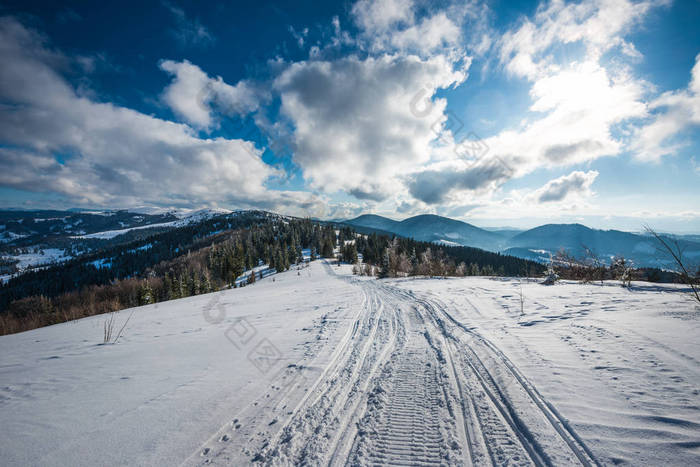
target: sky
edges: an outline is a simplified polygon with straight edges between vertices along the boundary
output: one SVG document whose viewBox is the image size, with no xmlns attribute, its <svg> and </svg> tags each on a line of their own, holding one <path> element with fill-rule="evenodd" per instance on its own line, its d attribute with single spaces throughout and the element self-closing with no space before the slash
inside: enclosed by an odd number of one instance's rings
<svg viewBox="0 0 700 467">
<path fill-rule="evenodd" d="M 370 212 L 398 219 L 429 212 L 484 226 L 527 228 L 546 223 L 580 222 L 592 227 L 640 230 L 646 224 L 663 231 L 700 234 L 700 16 L 699 1 L 442 1 L 398 0 L 327 2 L 186 2 L 177 0 L 134 2 L 0 2 L 0 208 L 111 208 L 153 211 L 210 208 L 242 209 L 257 208 L 293 215 L 337 220 Z"/>
</svg>

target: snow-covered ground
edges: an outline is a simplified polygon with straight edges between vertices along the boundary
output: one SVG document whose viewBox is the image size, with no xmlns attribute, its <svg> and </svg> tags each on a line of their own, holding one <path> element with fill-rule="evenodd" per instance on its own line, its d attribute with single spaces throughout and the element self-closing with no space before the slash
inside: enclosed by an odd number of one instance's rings
<svg viewBox="0 0 700 467">
<path fill-rule="evenodd" d="M 179 219 L 178 221 L 174 221 L 131 227 L 122 229 L 105 231 L 82 235 L 77 235 L 72 238 L 99 239 L 105 240 L 114 238 L 120 235 L 122 235 L 134 230 L 140 230 L 152 228 L 177 227 L 184 225 Z"/>
<path fill-rule="evenodd" d="M 112 230 L 93 233 L 84 235 L 79 235 L 72 237 L 75 238 L 111 239 L 134 230 L 140 230 L 152 228 L 176 228 L 197 223 L 218 215 L 229 214 L 234 211 L 219 209 L 204 209 L 185 215 L 180 219 L 175 221 L 130 227 L 122 229 Z"/>
<path fill-rule="evenodd" d="M 0 338 L 0 418 L 3 424 L 0 453 L 3 465 L 161 465 L 334 464 L 446 464 L 585 465 L 627 463 L 635 465 L 697 465 L 700 461 L 700 328 L 697 308 L 675 288 L 638 283 L 630 291 L 611 283 L 600 285 L 562 284 L 551 286 L 492 278 L 379 280 L 351 275 L 349 266 L 336 267 L 316 260 L 310 267 L 269 276 L 252 286 L 118 312 L 117 328 L 134 312 L 118 344 L 102 345 L 104 315 Z"/>
<path fill-rule="evenodd" d="M 700 459 L 700 308 L 676 287 L 636 282 L 630 290 L 621 287 L 619 282 L 607 282 L 602 285 L 567 283 L 547 287 L 533 282 L 492 278 L 468 278 L 464 279 L 394 281 L 396 285 L 420 297 L 458 323 L 454 331 L 459 341 L 479 355 L 502 392 L 516 407 L 521 398 L 527 399 L 521 388 L 531 385 L 556 417 L 569 424 L 597 461 L 605 464 L 660 465 L 699 465 Z"/>
<path fill-rule="evenodd" d="M 66 254 L 66 251 L 62 249 L 52 248 L 48 248 L 39 250 L 37 246 L 37 251 L 32 253 L 20 254 L 12 256 L 7 256 L 4 258 L 18 260 L 17 266 L 20 271 L 24 270 L 28 268 L 37 266 L 65 261 L 72 259 L 72 256 Z M 35 249 L 34 247 L 30 247 L 30 249 Z"/>
</svg>

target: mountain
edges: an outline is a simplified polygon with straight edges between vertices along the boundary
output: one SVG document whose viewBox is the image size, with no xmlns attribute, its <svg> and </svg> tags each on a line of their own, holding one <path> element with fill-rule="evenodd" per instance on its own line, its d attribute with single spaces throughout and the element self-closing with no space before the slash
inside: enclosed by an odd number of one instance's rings
<svg viewBox="0 0 700 467">
<path fill-rule="evenodd" d="M 382 216 L 370 214 L 365 214 L 353 219 L 344 221 L 344 223 L 354 226 L 358 226 L 381 230 L 393 233 L 395 233 L 396 226 L 399 226 L 400 222 Z"/>
<path fill-rule="evenodd" d="M 593 229 L 580 224 L 548 224 L 524 231 L 509 228 L 486 230 L 461 221 L 435 215 L 419 215 L 401 221 L 397 221 L 381 216 L 368 214 L 346 221 L 350 226 L 377 229 L 417 240 L 452 245 L 470 246 L 492 251 L 497 251 L 522 258 L 546 263 L 551 255 L 562 249 L 577 258 L 584 258 L 588 249 L 608 265 L 614 256 L 621 255 L 630 260 L 638 267 L 674 267 L 665 252 L 660 251 L 658 242 L 648 234 L 638 234 L 616 230 L 603 230 Z M 684 253 L 684 257 L 692 263 L 700 259 L 700 242 L 694 241 L 696 236 L 680 236 L 664 235 L 669 242 L 678 241 Z"/>
<path fill-rule="evenodd" d="M 636 266 L 652 266 L 663 267 L 672 265 L 666 254 L 658 249 L 660 245 L 653 237 L 615 230 L 602 230 L 592 229 L 580 224 L 548 224 L 528 230 L 515 236 L 508 241 L 509 248 L 505 250 L 506 253 L 525 258 L 542 260 L 562 249 L 566 250 L 575 257 L 582 258 L 586 256 L 586 248 L 590 249 L 596 256 L 607 263 L 616 255 L 621 255 L 632 260 Z M 691 260 L 700 258 L 700 243 L 692 242 L 678 237 L 679 244 L 684 251 L 684 256 Z M 676 237 L 667 237 L 668 241 L 673 242 Z"/>
<path fill-rule="evenodd" d="M 405 237 L 410 237 L 416 240 L 441 243 L 454 246 L 460 245 L 469 246 L 495 251 L 505 246 L 505 236 L 485 230 L 464 222 L 440 216 L 428 214 L 415 216 L 401 221 L 397 221 L 380 216 L 368 214 L 344 222 L 348 225 L 379 229 Z"/>
<path fill-rule="evenodd" d="M 170 222 L 179 219 L 170 213 L 154 215 L 125 211 L 63 211 L 49 210 L 27 211 L 3 210 L 0 214 L 0 243 L 20 247 L 27 247 L 69 236 L 77 236 L 110 230 L 126 229 Z"/>
<path fill-rule="evenodd" d="M 29 269 L 66 261 L 78 256 L 121 244 L 125 244 L 154 234 L 187 226 L 201 224 L 214 219 L 233 219 L 239 212 L 217 209 L 208 209 L 178 214 L 171 212 L 153 214 L 125 211 L 103 211 L 71 209 L 66 211 L 48 210 L 25 211 L 17 210 L 0 210 L 0 283 L 12 275 Z"/>
</svg>

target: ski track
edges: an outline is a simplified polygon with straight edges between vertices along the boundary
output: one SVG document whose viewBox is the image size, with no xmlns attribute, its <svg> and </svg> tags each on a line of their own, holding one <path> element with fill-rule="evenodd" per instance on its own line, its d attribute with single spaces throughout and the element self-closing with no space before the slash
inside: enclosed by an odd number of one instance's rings
<svg viewBox="0 0 700 467">
<path fill-rule="evenodd" d="M 363 301 L 355 315 L 344 317 L 345 332 L 332 350 L 321 343 L 304 362 L 283 371 L 272 385 L 276 390 L 259 398 L 210 437 L 183 465 L 234 465 L 243 464 L 276 465 L 577 465 L 592 466 L 600 464 L 573 429 L 503 353 L 488 340 L 452 317 L 448 306 L 435 297 L 420 297 L 402 288 L 371 279 L 336 276 L 363 290 Z M 326 264 L 327 273 L 335 274 L 331 266 Z"/>
</svg>

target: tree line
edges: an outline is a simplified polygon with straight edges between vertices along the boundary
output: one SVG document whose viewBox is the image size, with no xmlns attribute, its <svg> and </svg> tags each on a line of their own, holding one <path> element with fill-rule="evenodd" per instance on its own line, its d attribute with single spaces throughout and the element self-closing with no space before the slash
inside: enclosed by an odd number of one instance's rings
<svg viewBox="0 0 700 467">
<path fill-rule="evenodd" d="M 220 219 L 153 235 L 139 241 L 117 246 L 58 265 L 25 274 L 11 280 L 0 288 L 0 334 L 12 333 L 122 309 L 207 293 L 223 289 L 244 286 L 259 279 L 261 271 L 255 272 L 256 267 L 264 264 L 273 272 L 283 272 L 304 261 L 303 250 L 308 250 L 311 261 L 320 257 L 334 258 L 337 250 L 339 259 L 355 264 L 361 255 L 371 273 L 377 272 L 380 277 L 394 277 L 402 275 L 521 275 L 528 271 L 542 272 L 544 267 L 534 262 L 468 247 L 444 247 L 425 242 L 374 233 L 367 235 L 359 234 L 349 227 L 298 219 L 281 218 L 263 213 L 247 213 L 234 219 Z M 109 263 L 103 268 L 95 262 L 102 259 Z"/>
</svg>

